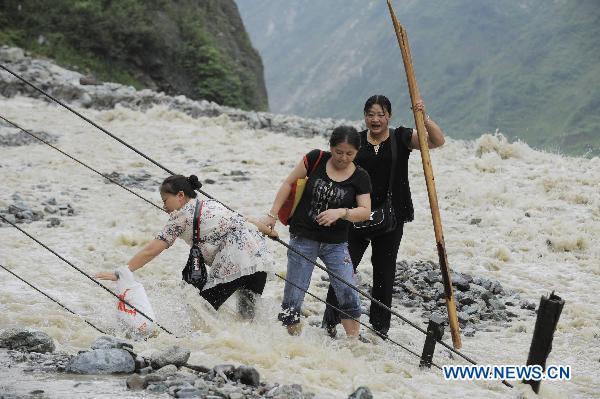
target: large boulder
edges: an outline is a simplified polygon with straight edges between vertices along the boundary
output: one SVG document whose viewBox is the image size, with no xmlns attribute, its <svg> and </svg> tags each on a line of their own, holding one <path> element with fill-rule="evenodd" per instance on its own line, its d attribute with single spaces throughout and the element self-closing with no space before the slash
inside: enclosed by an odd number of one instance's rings
<svg viewBox="0 0 600 399">
<path fill-rule="evenodd" d="M 128 351 L 121 349 L 96 349 L 91 351 L 80 353 L 72 359 L 66 371 L 81 374 L 106 374 L 133 373 L 135 370 L 135 363 L 134 359 Z"/>
<path fill-rule="evenodd" d="M 30 352 L 46 353 L 55 351 L 55 345 L 52 338 L 44 332 L 24 329 L 22 328 L 11 328 L 3 330 L 0 334 L 0 347 L 16 350 Z"/>
</svg>

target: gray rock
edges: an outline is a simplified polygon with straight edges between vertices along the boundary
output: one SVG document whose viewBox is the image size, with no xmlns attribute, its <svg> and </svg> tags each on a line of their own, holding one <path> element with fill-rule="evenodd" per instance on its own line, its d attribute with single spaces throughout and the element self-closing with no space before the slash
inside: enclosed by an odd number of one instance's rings
<svg viewBox="0 0 600 399">
<path fill-rule="evenodd" d="M 128 351 L 121 349 L 97 349 L 90 351 L 81 353 L 72 359 L 68 366 L 68 371 L 80 374 L 103 374 L 132 373 L 135 369 L 135 364 L 134 359 Z"/>
<path fill-rule="evenodd" d="M 303 396 L 301 386 L 299 390 L 297 385 L 283 385 L 274 388 L 265 395 L 274 399 L 304 399 L 304 394 Z"/>
<path fill-rule="evenodd" d="M 536 305 L 534 302 L 524 299 L 519 302 L 519 305 L 521 309 L 534 310 L 536 309 Z"/>
<path fill-rule="evenodd" d="M 464 276 L 460 274 L 454 273 L 452 277 L 452 285 L 456 286 L 457 289 L 461 291 L 468 291 L 470 286 L 468 281 Z"/>
<path fill-rule="evenodd" d="M 163 382 L 166 380 L 167 376 L 160 374 L 157 372 L 153 373 L 151 373 L 144 376 L 146 381 L 150 384 L 150 383 L 154 383 Z M 170 366 L 165 366 L 168 367 L 172 367 Z M 170 374 L 168 375 L 172 375 L 174 374 Z"/>
<path fill-rule="evenodd" d="M 174 387 L 182 388 L 183 387 L 188 387 L 192 386 L 194 381 L 190 382 L 180 378 L 176 375 L 175 375 L 168 377 L 164 382 L 169 388 Z"/>
<path fill-rule="evenodd" d="M 150 360 L 151 365 L 155 369 L 159 369 L 169 364 L 174 365 L 178 367 L 182 366 L 186 364 L 190 356 L 190 351 L 186 349 L 182 348 L 178 346 L 170 346 L 164 350 L 153 354 Z"/>
<path fill-rule="evenodd" d="M 148 382 L 144 377 L 137 374 L 132 374 L 127 378 L 126 383 L 127 388 L 131 390 L 141 390 L 145 389 L 148 385 Z"/>
<path fill-rule="evenodd" d="M 461 302 L 463 298 L 464 300 L 465 294 L 461 291 L 455 290 L 453 293 L 456 301 L 459 302 Z"/>
<path fill-rule="evenodd" d="M 97 79 L 93 76 L 91 75 L 87 75 L 89 76 L 84 76 L 80 77 L 79 81 L 80 85 L 102 85 L 102 82 Z"/>
<path fill-rule="evenodd" d="M 210 373 L 211 376 L 219 376 L 225 380 L 226 380 L 232 376 L 235 370 L 235 366 L 228 364 L 224 364 L 222 365 L 218 365 L 214 367 L 213 368 Z"/>
<path fill-rule="evenodd" d="M 3 47 L 1 48 L 0 49 L 0 59 L 7 62 L 16 63 L 21 61 L 25 58 L 25 54 L 23 50 L 19 48 L 11 48 Z"/>
<path fill-rule="evenodd" d="M 83 92 L 80 97 L 79 100 L 80 105 L 85 108 L 90 108 L 93 104 L 93 100 L 91 96 L 87 93 L 85 92 Z"/>
<path fill-rule="evenodd" d="M 3 330 L 0 334 L 0 347 L 21 351 L 45 353 L 52 352 L 55 350 L 55 345 L 52 338 L 46 333 L 39 331 L 29 330 L 21 328 L 10 328 Z"/>
<path fill-rule="evenodd" d="M 470 320 L 471 322 L 471 315 L 465 312 L 458 312 L 457 315 L 459 322 L 464 323 L 468 323 Z"/>
<path fill-rule="evenodd" d="M 474 328 L 468 327 L 463 330 L 463 335 L 467 337 L 471 337 L 475 335 L 475 331 L 476 332 Z"/>
<path fill-rule="evenodd" d="M 24 212 L 31 212 L 31 209 L 25 205 L 20 203 L 16 203 L 18 204 L 13 204 L 9 205 L 8 209 L 8 213 L 11 214 L 15 215 Z"/>
<path fill-rule="evenodd" d="M 473 283 L 477 285 L 481 286 L 486 289 L 488 289 L 491 287 L 492 283 L 493 282 L 489 280 L 481 277 L 476 277 L 473 279 Z"/>
<path fill-rule="evenodd" d="M 348 399 L 373 399 L 373 395 L 368 387 L 361 386 L 355 391 L 350 395 L 349 394 Z"/>
<path fill-rule="evenodd" d="M 199 398 L 204 396 L 208 392 L 204 392 L 196 388 L 192 387 L 186 387 L 176 390 L 174 397 L 177 398 Z"/>
<path fill-rule="evenodd" d="M 463 312 L 464 312 L 471 316 L 478 314 L 481 310 L 480 306 L 476 303 L 473 303 L 473 304 L 466 306 L 463 308 Z"/>
<path fill-rule="evenodd" d="M 57 211 L 58 213 L 58 209 L 56 206 L 52 205 L 46 205 L 44 208 L 44 212 L 48 213 L 52 215 L 54 215 Z"/>
<path fill-rule="evenodd" d="M 490 287 L 489 290 L 494 294 L 501 294 L 505 291 L 504 290 L 502 286 L 499 282 L 493 282 Z"/>
<path fill-rule="evenodd" d="M 260 377 L 258 371 L 252 367 L 244 366 L 239 366 L 233 373 L 233 379 L 242 383 L 246 385 L 257 387 L 260 383 Z"/>
<path fill-rule="evenodd" d="M 170 364 L 163 367 L 157 370 L 152 374 L 155 375 L 160 376 L 164 378 L 168 376 L 173 375 L 177 373 L 177 367 L 174 365 Z"/>
<path fill-rule="evenodd" d="M 470 287 L 469 292 L 473 297 L 478 298 L 476 297 L 481 297 L 482 294 L 487 291 L 484 287 L 481 286 L 474 283 L 470 283 Z"/>
<path fill-rule="evenodd" d="M 491 298 L 488 303 L 493 310 L 495 311 L 502 310 L 506 309 L 506 307 L 503 303 L 498 300 L 494 298 Z"/>
<path fill-rule="evenodd" d="M 460 302 L 463 305 L 471 305 L 475 303 L 475 299 L 473 298 L 473 294 L 469 292 L 465 294 L 461 297 Z"/>
<path fill-rule="evenodd" d="M 146 391 L 152 393 L 161 394 L 167 392 L 168 388 L 165 384 L 160 383 L 150 384 L 147 386 Z"/>
<path fill-rule="evenodd" d="M 123 349 L 126 347 L 132 349 L 133 345 L 127 341 L 119 339 L 115 337 L 109 336 L 101 336 L 94 341 L 91 346 L 91 349 Z"/>
<path fill-rule="evenodd" d="M 441 282 L 442 280 L 440 273 L 436 271 L 429 271 L 426 276 L 425 279 L 430 283 L 432 283 Z"/>
<path fill-rule="evenodd" d="M 201 378 L 197 378 L 199 379 L 196 379 L 193 385 L 197 388 L 202 390 L 203 389 L 208 389 L 209 385 L 209 382 L 206 381 Z"/>
<path fill-rule="evenodd" d="M 492 299 L 495 299 L 494 295 L 490 291 L 486 290 L 484 291 L 483 291 L 480 297 L 488 304 L 489 304 Z"/>
</svg>

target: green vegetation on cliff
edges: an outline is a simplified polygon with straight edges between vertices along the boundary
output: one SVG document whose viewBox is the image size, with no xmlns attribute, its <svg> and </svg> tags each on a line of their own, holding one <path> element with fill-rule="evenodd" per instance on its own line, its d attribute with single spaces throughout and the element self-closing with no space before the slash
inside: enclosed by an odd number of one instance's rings
<svg viewBox="0 0 600 399">
<path fill-rule="evenodd" d="M 203 0 L 199 1 L 139 0 L 37 0 L 19 1 L 0 2 L 0 43 L 21 47 L 33 53 L 54 59 L 63 66 L 77 69 L 82 72 L 94 74 L 98 79 L 132 85 L 137 88 L 150 88 L 160 90 L 172 95 L 183 94 L 195 99 L 205 99 L 229 106 L 245 109 L 266 110 L 268 105 L 261 58 L 251 45 L 233 0 Z"/>
</svg>

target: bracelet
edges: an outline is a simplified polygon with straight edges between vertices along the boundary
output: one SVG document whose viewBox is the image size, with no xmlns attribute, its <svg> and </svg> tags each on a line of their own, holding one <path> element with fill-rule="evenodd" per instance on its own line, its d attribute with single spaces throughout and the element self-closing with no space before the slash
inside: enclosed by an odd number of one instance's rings
<svg viewBox="0 0 600 399">
<path fill-rule="evenodd" d="M 425 121 L 430 121 L 431 119 L 430 115 L 429 114 L 425 114 L 424 122 Z"/>
<path fill-rule="evenodd" d="M 349 209 L 347 208 L 345 208 L 345 213 L 342 217 L 343 220 L 347 220 L 347 218 L 349 214 Z"/>
<path fill-rule="evenodd" d="M 275 220 L 277 220 L 277 217 L 273 215 L 269 212 L 267 212 L 266 215 L 271 218 Z"/>
</svg>

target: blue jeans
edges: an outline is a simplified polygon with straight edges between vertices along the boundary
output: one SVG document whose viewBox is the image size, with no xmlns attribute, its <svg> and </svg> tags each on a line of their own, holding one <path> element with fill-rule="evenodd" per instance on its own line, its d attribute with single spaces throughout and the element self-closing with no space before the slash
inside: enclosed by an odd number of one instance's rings
<svg viewBox="0 0 600 399">
<path fill-rule="evenodd" d="M 283 311 L 278 316 L 285 326 L 298 323 L 300 319 L 300 312 L 306 291 L 309 287 L 314 265 L 306 259 L 289 249 L 288 248 L 287 279 L 302 289 L 297 288 L 286 281 L 282 306 Z M 348 249 L 347 242 L 336 244 L 323 243 L 298 236 L 292 235 L 289 243 L 290 247 L 314 261 L 319 257 L 325 264 L 327 270 L 339 276 L 349 283 L 355 286 L 354 272 Z M 339 308 L 346 313 L 342 318 L 359 318 L 361 314 L 359 297 L 357 292 L 330 274 L 330 282 L 338 300 Z"/>
</svg>

